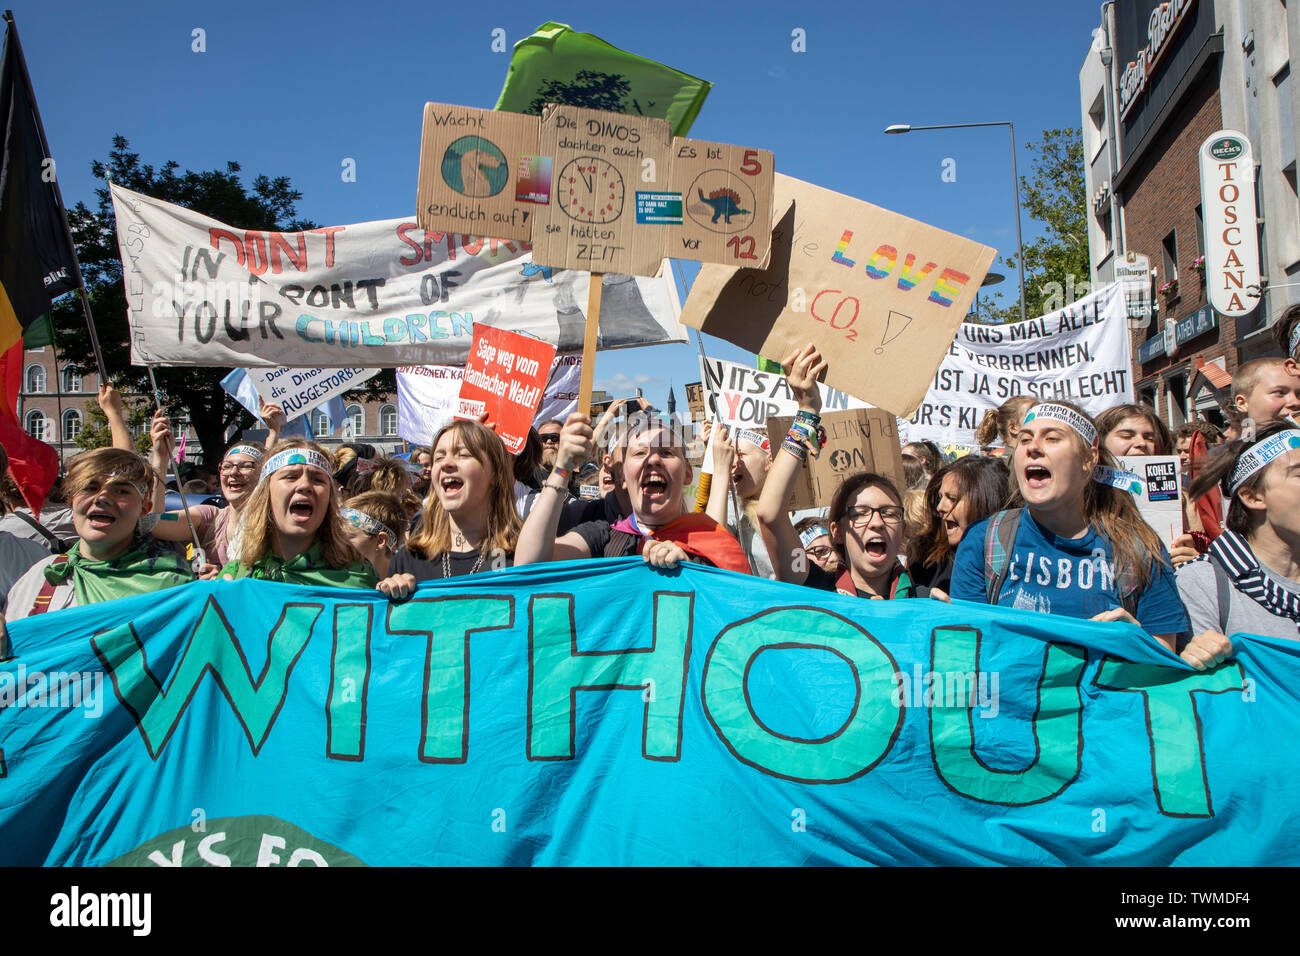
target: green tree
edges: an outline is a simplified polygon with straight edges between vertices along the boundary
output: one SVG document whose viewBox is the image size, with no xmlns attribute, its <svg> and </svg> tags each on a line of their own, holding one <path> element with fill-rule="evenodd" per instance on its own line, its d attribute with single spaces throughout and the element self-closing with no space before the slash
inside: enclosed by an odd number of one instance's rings
<svg viewBox="0 0 1300 956">
<path fill-rule="evenodd" d="M 1020 178 L 1021 203 L 1024 214 L 1041 228 L 1042 234 L 1024 244 L 1026 317 L 1032 318 L 1061 308 L 1090 291 L 1090 265 L 1087 230 L 1088 208 L 1082 139 L 1079 129 L 1046 129 L 1039 140 L 1027 142 L 1024 149 L 1031 154 L 1032 174 Z M 1019 321 L 1018 294 L 998 292 L 991 296 L 981 296 L 979 311 L 982 321 Z M 1018 280 L 1017 256 L 1011 253 L 999 259 L 1014 287 Z"/>
<path fill-rule="evenodd" d="M 79 448 L 90 449 L 111 446 L 112 439 L 106 416 L 95 400 L 85 402 L 85 413 L 82 426 L 75 440 Z M 136 450 L 142 454 L 147 455 L 152 445 L 149 432 L 151 414 L 146 403 L 123 403 L 128 426 L 132 433 Z"/>
<path fill-rule="evenodd" d="M 169 161 L 159 169 L 143 163 L 124 137 L 116 136 L 107 162 L 92 162 L 94 176 L 184 207 L 239 228 L 286 232 L 315 228 L 317 224 L 298 218 L 295 205 L 302 197 L 287 177 L 256 176 L 250 190 L 241 183 L 239 163 L 227 162 L 225 170 L 181 171 L 177 163 Z M 106 184 L 96 190 L 97 210 L 92 211 L 79 201 L 68 214 L 106 367 L 112 382 L 126 395 L 152 395 L 147 369 L 131 365 L 122 269 L 110 192 Z M 231 429 L 252 427 L 254 419 L 221 388 L 220 381 L 231 369 L 206 367 L 155 367 L 155 373 L 167 413 L 176 422 L 187 419 L 195 433 L 209 467 L 219 461 Z M 55 306 L 53 317 L 61 354 L 78 373 L 87 374 L 96 367 L 79 299 L 70 295 Z M 380 400 L 396 383 L 390 371 L 370 380 L 361 395 Z"/>
</svg>

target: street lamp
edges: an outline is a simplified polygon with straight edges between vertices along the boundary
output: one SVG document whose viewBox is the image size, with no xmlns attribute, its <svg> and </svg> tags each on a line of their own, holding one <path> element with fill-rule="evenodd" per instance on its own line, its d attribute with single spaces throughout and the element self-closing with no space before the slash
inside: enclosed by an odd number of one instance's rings
<svg viewBox="0 0 1300 956">
<path fill-rule="evenodd" d="M 907 124 L 892 124 L 885 129 L 886 134 L 901 134 L 919 130 L 932 130 L 1000 126 L 1007 126 L 1010 132 L 1016 219 L 1016 223 L 1020 285 L 1020 310 L 1022 322 L 1027 318 L 1025 302 L 1025 284 L 1023 264 L 1023 247 L 1021 232 L 1018 177 L 1013 124 L 1009 122 L 990 122 L 986 123 L 971 123 L 919 126 L 914 126 Z"/>
</svg>

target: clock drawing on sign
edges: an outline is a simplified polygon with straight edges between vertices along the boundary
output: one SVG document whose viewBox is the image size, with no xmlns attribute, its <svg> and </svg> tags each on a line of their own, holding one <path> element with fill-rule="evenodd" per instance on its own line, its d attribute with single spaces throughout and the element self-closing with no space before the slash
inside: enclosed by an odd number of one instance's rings
<svg viewBox="0 0 1300 956">
<path fill-rule="evenodd" d="M 606 160 L 584 155 L 571 161 L 561 170 L 557 191 L 560 208 L 573 220 L 592 223 L 608 223 L 616 221 L 622 214 L 625 193 L 623 177 L 617 169 Z"/>
</svg>

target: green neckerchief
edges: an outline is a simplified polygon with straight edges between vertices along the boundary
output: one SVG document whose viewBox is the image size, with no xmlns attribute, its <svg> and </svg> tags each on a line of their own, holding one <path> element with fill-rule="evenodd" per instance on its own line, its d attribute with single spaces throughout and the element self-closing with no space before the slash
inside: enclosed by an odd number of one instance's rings
<svg viewBox="0 0 1300 956">
<path fill-rule="evenodd" d="M 269 551 L 250 567 L 239 561 L 231 561 L 222 570 L 222 575 L 229 574 L 235 578 L 247 578 L 310 586 L 374 588 L 378 579 L 371 565 L 364 561 L 352 563 L 338 570 L 325 564 L 319 544 L 314 543 L 308 550 L 286 561 Z"/>
<path fill-rule="evenodd" d="M 44 569 L 45 580 L 54 585 L 64 584 L 71 576 L 77 607 L 157 591 L 193 580 L 193 572 L 175 552 L 163 548 L 153 547 L 146 541 L 139 540 L 112 560 L 97 560 L 84 557 L 77 542 L 66 555 L 67 560 L 50 564 Z"/>
</svg>

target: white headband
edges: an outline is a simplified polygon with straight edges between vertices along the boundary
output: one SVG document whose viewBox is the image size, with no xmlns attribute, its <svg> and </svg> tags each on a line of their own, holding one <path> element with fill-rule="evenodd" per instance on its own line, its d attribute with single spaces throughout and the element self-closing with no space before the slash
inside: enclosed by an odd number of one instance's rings
<svg viewBox="0 0 1300 956">
<path fill-rule="evenodd" d="M 328 476 L 332 473 L 331 464 L 325 456 L 315 450 L 306 448 L 289 448 L 274 455 L 264 464 L 261 470 L 259 481 L 264 481 L 275 472 L 284 467 L 295 465 L 303 465 L 316 468 L 323 472 Z"/>
<path fill-rule="evenodd" d="M 830 534 L 824 526 L 816 525 L 808 528 L 799 534 L 801 546 L 806 549 L 812 541 L 821 536 Z"/>
<path fill-rule="evenodd" d="M 1297 323 L 1290 336 L 1289 341 L 1289 354 L 1294 355 L 1298 347 L 1300 347 L 1300 323 Z"/>
<path fill-rule="evenodd" d="M 1123 470 L 1099 465 L 1094 471 L 1092 479 L 1096 483 L 1106 485 L 1138 495 L 1145 494 L 1145 486 L 1139 475 Z"/>
<path fill-rule="evenodd" d="M 339 510 L 342 518 L 353 526 L 367 534 L 373 535 L 382 532 L 387 533 L 390 541 L 396 546 L 397 538 L 391 529 L 374 517 L 358 510 L 346 507 Z"/>
<path fill-rule="evenodd" d="M 1252 446 L 1240 456 L 1228 484 L 1229 495 L 1235 496 L 1240 487 L 1255 474 L 1279 457 L 1300 446 L 1300 430 L 1288 429 L 1261 441 Z"/>
<path fill-rule="evenodd" d="M 1097 442 L 1097 434 L 1095 426 L 1084 416 L 1074 410 L 1062 405 L 1047 403 L 1041 403 L 1030 409 L 1023 423 L 1027 425 L 1033 420 L 1048 419 L 1058 421 L 1076 431 L 1088 446 L 1096 447 Z"/>
<path fill-rule="evenodd" d="M 240 454 L 248 456 L 259 461 L 263 458 L 264 451 L 250 445 L 236 445 L 227 451 L 223 459 L 236 454 Z"/>
<path fill-rule="evenodd" d="M 744 441 L 758 448 L 765 453 L 770 453 L 770 440 L 767 435 L 764 435 L 752 430 L 739 430 L 735 432 L 735 439 L 737 442 Z"/>
</svg>

